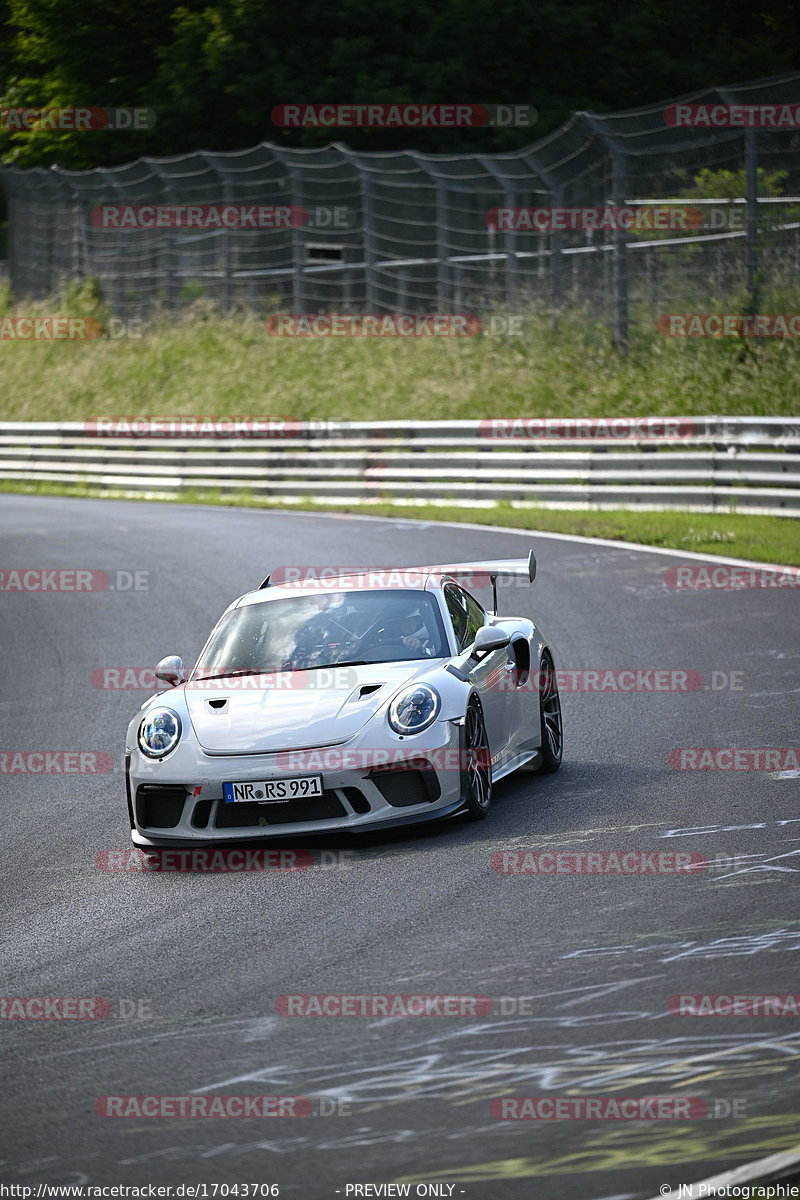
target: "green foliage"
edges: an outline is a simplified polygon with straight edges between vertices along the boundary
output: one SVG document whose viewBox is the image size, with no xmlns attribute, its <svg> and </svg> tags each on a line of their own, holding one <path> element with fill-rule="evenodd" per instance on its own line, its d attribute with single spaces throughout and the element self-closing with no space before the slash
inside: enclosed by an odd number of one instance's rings
<svg viewBox="0 0 800 1200">
<path fill-rule="evenodd" d="M 745 195 L 746 189 L 745 170 L 743 166 L 736 170 L 712 170 L 705 167 L 695 176 L 692 187 L 686 192 L 687 198 L 710 199 L 718 198 L 725 199 L 741 198 Z M 781 170 L 769 172 L 759 167 L 757 171 L 758 187 L 758 196 L 775 197 L 783 195 L 783 188 L 789 172 Z"/>
<path fill-rule="evenodd" d="M 515 0 L 446 0 L 432 7 L 426 0 L 345 0 L 333 7 L 324 0 L 291 6 L 271 0 L 188 0 L 172 5 L 150 0 L 83 0 L 8 0 L 0 6 L 1 105 L 154 108 L 158 118 L 152 131 L 132 133 L 40 131 L 0 133 L 0 157 L 21 164 L 78 168 L 129 161 L 143 154 L 175 154 L 194 149 L 235 150 L 263 140 L 315 146 L 342 139 L 359 149 L 390 150 L 409 146 L 409 130 L 281 130 L 270 122 L 272 107 L 286 102 L 453 101 L 533 105 L 540 115 L 534 129 L 421 130 L 412 137 L 416 148 L 427 151 L 504 150 L 524 145 L 559 125 L 575 109 L 609 110 L 632 107 L 725 80 L 771 75 L 797 68 L 798 20 L 794 0 L 765 0 L 757 7 L 721 0 L 675 0 L 668 6 L 652 0 L 619 0 L 612 11 L 588 0 L 537 0 L 536 5 L 521 5 Z"/>
</svg>

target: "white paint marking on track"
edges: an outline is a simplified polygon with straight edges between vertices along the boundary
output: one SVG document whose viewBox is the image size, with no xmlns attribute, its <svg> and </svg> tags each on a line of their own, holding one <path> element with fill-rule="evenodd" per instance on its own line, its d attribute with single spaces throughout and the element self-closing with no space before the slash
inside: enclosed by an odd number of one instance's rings
<svg viewBox="0 0 800 1200">
<path fill-rule="evenodd" d="M 770 1182 L 768 1177 L 800 1163 L 800 1145 L 788 1151 L 757 1160 L 709 1178 L 680 1186 L 691 1190 L 681 1192 L 681 1188 L 675 1188 L 667 1192 L 662 1192 L 651 1200 L 686 1200 L 694 1194 L 694 1188 L 704 1187 L 701 1193 L 698 1189 L 697 1196 L 712 1196 L 720 1192 L 730 1194 L 730 1190 L 733 1186 L 753 1181 L 757 1181 L 765 1186 Z"/>
</svg>

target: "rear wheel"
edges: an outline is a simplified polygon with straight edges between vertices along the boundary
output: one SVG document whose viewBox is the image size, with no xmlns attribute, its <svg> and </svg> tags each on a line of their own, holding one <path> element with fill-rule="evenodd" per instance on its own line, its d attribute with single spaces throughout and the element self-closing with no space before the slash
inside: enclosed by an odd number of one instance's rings
<svg viewBox="0 0 800 1200">
<path fill-rule="evenodd" d="M 562 761 L 563 745 L 563 727 L 560 701 L 554 664 L 549 652 L 545 650 L 542 655 L 539 677 L 541 744 L 540 750 L 541 760 L 541 773 L 551 773 L 559 769 Z"/>
<path fill-rule="evenodd" d="M 465 748 L 466 760 L 465 805 L 467 814 L 474 820 L 480 820 L 485 817 L 491 804 L 492 795 L 491 762 L 488 741 L 481 703 L 477 697 L 473 695 L 468 704 L 465 720 Z"/>
</svg>

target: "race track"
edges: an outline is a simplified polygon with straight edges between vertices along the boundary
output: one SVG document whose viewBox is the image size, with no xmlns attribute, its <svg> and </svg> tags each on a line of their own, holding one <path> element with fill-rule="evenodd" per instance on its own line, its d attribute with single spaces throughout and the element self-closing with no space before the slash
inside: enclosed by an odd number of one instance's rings
<svg viewBox="0 0 800 1200">
<path fill-rule="evenodd" d="M 97 1021 L 2 1020 L 1 1177 L 6 1184 L 209 1184 L 279 1184 L 281 1196 L 333 1200 L 351 1183 L 447 1184 L 440 1194 L 479 1200 L 646 1200 L 664 1184 L 698 1179 L 800 1142 L 797 1096 L 798 1016 L 672 1016 L 667 1002 L 675 993 L 790 993 L 798 990 L 800 830 L 797 778 L 772 771 L 675 771 L 667 760 L 678 747 L 786 747 L 798 744 L 798 589 L 678 590 L 664 586 L 664 570 L 681 561 L 654 553 L 425 523 L 143 503 L 1 496 L 1 567 L 144 571 L 141 588 L 74 594 L 5 591 L 0 597 L 4 661 L 0 751 L 106 751 L 114 770 L 101 774 L 4 774 L 3 993 L 7 996 L 107 997 L 114 1015 Z M 533 587 L 507 593 L 520 613 L 536 617 L 553 643 L 559 668 L 666 667 L 696 670 L 719 685 L 692 692 L 564 694 L 565 764 L 553 777 L 513 777 L 497 787 L 494 807 L 484 823 L 450 822 L 353 841 L 329 838 L 309 842 L 320 864 L 296 874 L 108 873 L 95 865 L 99 851 L 129 846 L 121 764 L 125 724 L 148 693 L 96 687 L 102 667 L 148 667 L 173 651 L 192 663 L 222 608 L 279 564 L 394 565 L 522 555 L 534 544 L 540 573 Z M 106 1095 L 178 1095 L 200 1092 L 328 1097 L 333 1114 L 299 1119 L 113 1119 L 95 1115 L 94 1101 Z M 489 1112 L 493 1097 L 533 1096 L 698 1096 L 724 1115 L 737 1100 L 741 1114 L 683 1121 L 501 1121 Z M 276 1014 L 275 998 L 286 993 L 482 994 L 496 999 L 493 1015 L 476 1018 L 292 1018 Z M 712 863 L 693 875 L 504 875 L 491 870 L 493 853 L 522 847 L 542 850 L 701 851 Z"/>
</svg>

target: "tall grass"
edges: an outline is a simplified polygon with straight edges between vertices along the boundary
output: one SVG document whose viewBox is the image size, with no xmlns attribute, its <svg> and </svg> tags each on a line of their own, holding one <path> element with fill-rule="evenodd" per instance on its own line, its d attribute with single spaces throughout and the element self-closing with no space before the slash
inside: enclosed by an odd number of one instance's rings
<svg viewBox="0 0 800 1200">
<path fill-rule="evenodd" d="M 288 339 L 268 335 L 261 319 L 246 311 L 221 316 L 200 299 L 175 322 L 156 314 L 141 337 L 76 341 L 2 341 L 0 416 L 13 420 L 80 419 L 95 415 L 270 415 L 312 419 L 445 419 L 496 416 L 787 415 L 799 413 L 800 346 L 790 341 L 673 340 L 656 334 L 653 321 L 639 321 L 628 358 L 618 356 L 606 327 L 579 312 L 562 313 L 555 331 L 544 314 L 525 318 L 523 335 L 409 339 L 325 338 Z M 91 284 L 49 300 L 26 304 L 0 297 L 0 315 L 109 317 Z"/>
</svg>

